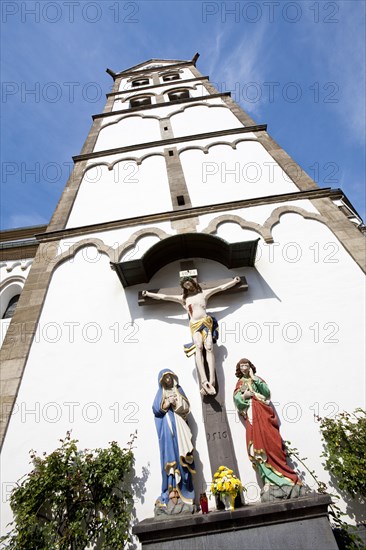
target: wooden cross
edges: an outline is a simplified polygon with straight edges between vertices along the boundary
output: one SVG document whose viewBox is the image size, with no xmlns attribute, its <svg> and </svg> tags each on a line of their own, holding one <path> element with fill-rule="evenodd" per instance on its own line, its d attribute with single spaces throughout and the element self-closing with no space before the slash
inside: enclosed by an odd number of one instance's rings
<svg viewBox="0 0 366 550">
<path fill-rule="evenodd" d="M 217 376 L 216 379 L 216 395 L 202 395 L 202 409 L 212 475 L 215 473 L 219 466 L 224 465 L 238 473 L 238 469 L 229 425 L 226 412 L 224 388 L 217 384 Z M 181 263 L 180 277 L 189 276 L 197 281 L 197 271 L 192 264 L 192 262 Z M 232 287 L 219 292 L 232 294 L 248 290 L 248 286 L 245 277 L 240 277 L 241 282 Z M 198 282 L 202 289 L 206 290 L 229 283 L 233 279 L 221 279 L 219 280 L 204 282 Z M 150 290 L 153 294 L 176 295 L 182 295 L 182 287 L 176 287 L 174 288 L 165 288 Z M 148 297 L 139 292 L 138 300 L 139 306 L 165 303 L 164 302 Z M 233 361 L 232 373 L 234 373 L 234 363 Z M 207 362 L 205 365 L 207 373 Z M 233 407 L 232 403 L 229 404 Z"/>
</svg>

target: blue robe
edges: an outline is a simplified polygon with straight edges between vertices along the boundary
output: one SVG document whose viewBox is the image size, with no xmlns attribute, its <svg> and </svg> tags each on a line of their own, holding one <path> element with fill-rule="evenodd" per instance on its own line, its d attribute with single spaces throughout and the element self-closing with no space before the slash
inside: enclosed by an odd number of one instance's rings
<svg viewBox="0 0 366 550">
<path fill-rule="evenodd" d="M 177 416 L 172 406 L 166 411 L 161 408 L 164 397 L 163 394 L 164 389 L 161 383 L 162 376 L 167 373 L 171 374 L 173 378 L 177 381 L 176 375 L 169 369 L 163 369 L 159 374 L 159 389 L 156 395 L 153 405 L 153 410 L 155 417 L 155 423 L 158 435 L 159 441 L 161 463 L 162 485 L 161 494 L 158 499 L 162 504 L 167 504 L 169 500 L 169 493 L 173 488 L 177 489 L 182 501 L 188 504 L 193 504 L 194 498 L 194 492 L 192 480 L 192 473 L 195 473 L 193 458 L 190 452 L 185 456 L 180 456 L 176 418 Z M 183 390 L 179 385 L 175 384 L 175 388 L 180 395 L 188 402 Z M 176 475 L 179 471 L 180 476 L 180 480 L 177 484 Z"/>
</svg>

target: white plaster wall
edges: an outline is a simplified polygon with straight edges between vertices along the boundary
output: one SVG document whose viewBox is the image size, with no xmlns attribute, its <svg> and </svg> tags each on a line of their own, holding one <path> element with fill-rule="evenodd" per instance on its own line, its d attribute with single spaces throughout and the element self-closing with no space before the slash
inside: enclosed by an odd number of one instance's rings
<svg viewBox="0 0 366 550">
<path fill-rule="evenodd" d="M 298 207 L 309 213 L 319 214 L 319 212 L 314 206 L 310 200 L 297 200 L 293 201 L 289 201 L 265 204 L 252 207 L 232 209 L 225 212 L 218 212 L 206 214 L 199 216 L 199 223 L 197 227 L 197 231 L 203 231 L 209 226 L 210 222 L 222 216 L 238 216 L 246 221 L 256 223 L 263 225 L 277 208 L 286 207 Z M 225 239 L 229 242 L 236 242 L 242 230 L 238 224 L 234 222 L 228 221 L 218 226 L 217 234 Z"/>
<path fill-rule="evenodd" d="M 118 122 L 111 124 L 109 120 L 102 128 L 99 133 L 94 149 L 94 151 L 99 151 L 104 150 L 157 140 L 161 139 L 159 123 L 155 118 L 148 118 L 147 115 L 143 116 L 137 114 L 123 118 Z"/>
<path fill-rule="evenodd" d="M 92 158 L 88 159 L 86 163 L 88 168 L 92 166 L 98 165 L 103 163 L 112 168 L 115 163 L 125 160 L 140 160 L 144 157 L 153 155 L 157 153 L 164 153 L 164 147 L 159 145 L 156 146 L 140 149 L 132 151 L 128 153 L 116 153 L 112 154 L 107 152 L 101 156 L 97 158 Z"/>
<path fill-rule="evenodd" d="M 136 244 L 128 249 L 130 255 L 133 254 L 135 258 L 140 258 L 143 253 L 147 250 L 147 245 L 141 243 L 146 239 L 150 239 L 150 235 L 153 234 L 153 229 L 158 229 L 170 236 L 176 233 L 172 230 L 170 221 L 155 223 L 153 227 L 142 224 L 131 227 L 125 227 L 116 229 L 112 229 L 90 233 L 86 237 L 92 239 L 99 239 L 107 246 L 116 249 L 121 245 L 123 246 L 131 241 L 136 242 Z M 61 240 L 57 247 L 58 255 L 60 255 L 85 238 L 85 235 L 80 236 L 74 236 Z M 138 237 L 138 241 L 135 241 L 135 237 L 141 230 L 145 231 L 147 229 L 151 229 L 152 232 L 147 236 Z"/>
<path fill-rule="evenodd" d="M 172 126 L 174 137 L 178 137 L 198 133 L 211 132 L 241 127 L 243 126 L 234 114 L 226 107 L 203 105 L 187 106 L 184 111 L 171 116 L 170 120 Z"/>
<path fill-rule="evenodd" d="M 185 313 L 175 304 L 155 304 L 141 308 L 137 306 L 137 292 L 144 288 L 178 286 L 179 261 L 160 270 L 149 283 L 123 290 L 115 273 L 110 270 L 108 257 L 102 255 L 96 263 L 81 251 L 74 258 L 60 266 L 54 274 L 42 313 L 36 339 L 32 347 L 4 446 L 2 469 L 4 487 L 8 487 L 29 470 L 28 453 L 30 448 L 49 452 L 58 445 L 58 440 L 70 427 L 74 438 L 80 439 L 80 448 L 106 446 L 110 440 L 116 440 L 123 446 L 137 427 L 136 474 L 141 477 L 145 468 L 148 473 L 144 500 L 137 494 L 136 510 L 139 520 L 152 515 L 154 502 L 160 491 L 159 452 L 151 407 L 157 387 L 156 377 L 160 369 L 169 367 L 175 370 L 191 402 L 194 439 L 198 451 L 196 493 L 205 489 L 211 478 L 193 357 L 187 361 L 181 347 L 190 337 Z M 242 357 L 249 357 L 272 389 L 272 398 L 280 419 L 282 436 L 294 444 L 323 481 L 328 481 L 319 457 L 322 450 L 318 426 L 313 417 L 314 413 L 325 416 L 364 405 L 364 276 L 327 227 L 319 223 L 294 214 L 285 214 L 274 230 L 275 245 L 262 250 L 254 268 L 228 269 L 212 261 L 195 259 L 201 281 L 245 274 L 249 284 L 249 291 L 240 295 L 217 296 L 210 300 L 210 311 L 215 312 L 220 324 L 220 339 L 216 347 L 218 378 L 225 388 L 226 404 L 241 479 L 248 488 L 247 502 L 258 500 L 256 479 L 246 454 L 244 428 L 238 420 L 232 403 L 235 363 Z M 10 521 L 10 512 L 6 505 L 2 525 Z"/>
<path fill-rule="evenodd" d="M 124 161 L 116 163 L 111 171 L 105 165 L 99 165 L 86 171 L 68 221 L 67 228 L 109 221 L 171 210 L 172 207 L 164 157 L 160 156 L 150 156 L 139 165 L 133 160 Z M 159 193 L 157 193 L 157 182 L 159 186 Z"/>
<path fill-rule="evenodd" d="M 256 143 L 252 141 L 247 141 L 237 144 L 236 150 L 226 145 L 216 145 L 210 148 L 207 154 L 199 150 L 191 150 L 183 151 L 180 155 L 183 170 L 191 200 L 193 206 L 200 206 L 213 203 L 227 202 L 264 196 L 294 192 L 298 190 L 296 186 L 278 165 L 260 143 Z M 215 141 L 227 141 L 223 136 Z M 249 136 L 243 135 L 244 140 Z M 241 136 L 235 136 L 236 140 Z"/>
<path fill-rule="evenodd" d="M 185 358 L 182 345 L 190 337 L 185 317 L 177 307 L 168 307 L 159 313 L 164 319 L 163 324 L 157 323 L 155 307 L 145 312 L 137 304 L 137 291 L 146 285 L 128 289 L 125 294 L 115 273 L 111 271 L 107 256 L 92 264 L 80 251 L 73 260 L 62 265 L 54 274 L 41 317 L 36 340 L 32 348 L 4 447 L 2 469 L 4 483 L 9 487 L 25 472 L 29 471 L 29 448 L 50 452 L 58 445 L 58 440 L 71 428 L 73 437 L 80 439 L 80 448 L 106 446 L 110 440 L 117 440 L 123 447 L 132 432 L 138 429 L 138 441 L 136 451 L 136 472 L 140 477 L 144 468 L 149 472 L 143 504 L 140 499 L 136 504 L 138 516 L 142 519 L 152 514 L 155 500 L 160 493 L 160 469 L 159 450 L 151 407 L 157 388 L 157 374 L 163 368 L 170 365 L 179 374 L 181 385 L 189 395 L 194 413 L 193 428 L 206 474 L 209 478 L 207 452 L 204 447 L 205 437 L 201 427 L 199 394 L 194 378 L 193 361 Z M 164 276 L 156 277 L 153 283 L 159 285 L 168 279 L 177 285 L 179 265 L 175 264 L 165 271 Z M 11 519 L 8 508 L 3 515 L 3 527 Z M 169 344 L 163 351 L 161 344 L 163 334 Z M 60 290 L 68 288 L 67 298 Z"/>
</svg>

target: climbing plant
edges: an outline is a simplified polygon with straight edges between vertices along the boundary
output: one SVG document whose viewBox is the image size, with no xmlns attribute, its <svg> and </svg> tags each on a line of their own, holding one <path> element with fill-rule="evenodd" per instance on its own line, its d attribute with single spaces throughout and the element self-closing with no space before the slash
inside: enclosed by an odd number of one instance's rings
<svg viewBox="0 0 366 550">
<path fill-rule="evenodd" d="M 366 411 L 359 408 L 352 413 L 343 412 L 339 414 L 334 418 L 324 418 L 320 419 L 320 427 L 325 445 L 324 451 L 321 456 L 325 458 L 325 468 L 337 479 L 337 483 L 340 489 L 348 492 L 353 498 L 360 497 L 366 497 Z"/>
<path fill-rule="evenodd" d="M 14 517 L 10 533 L 1 539 L 5 548 L 12 550 L 50 550 L 84 550 L 97 544 L 99 548 L 104 550 L 114 548 L 123 549 L 129 539 L 129 533 L 133 502 L 132 496 L 127 479 L 134 463 L 132 447 L 135 435 L 124 449 L 115 442 L 111 442 L 108 448 L 91 450 L 78 450 L 77 440 L 71 439 L 71 435 L 68 431 L 65 439 L 60 439 L 61 446 L 48 455 L 44 452 L 42 457 L 31 451 L 33 470 L 18 482 L 10 497 L 10 502 Z"/>
<path fill-rule="evenodd" d="M 346 491 L 354 498 L 366 498 L 366 411 L 358 408 L 352 413 L 343 412 L 332 418 L 316 418 L 319 422 L 324 444 L 324 450 L 321 456 L 325 458 L 324 466 L 337 480 L 339 488 Z M 324 482 L 320 481 L 314 470 L 310 469 L 306 464 L 307 458 L 301 457 L 298 449 L 291 446 L 291 442 L 285 441 L 285 447 L 288 455 L 302 465 L 315 482 L 319 493 L 329 494 L 333 500 L 329 508 L 330 519 L 339 547 L 348 550 L 358 550 L 365 548 L 361 538 L 356 533 L 353 526 L 349 525 L 342 519 L 344 515 L 337 503 L 338 495 L 329 492 L 328 487 Z"/>
</svg>

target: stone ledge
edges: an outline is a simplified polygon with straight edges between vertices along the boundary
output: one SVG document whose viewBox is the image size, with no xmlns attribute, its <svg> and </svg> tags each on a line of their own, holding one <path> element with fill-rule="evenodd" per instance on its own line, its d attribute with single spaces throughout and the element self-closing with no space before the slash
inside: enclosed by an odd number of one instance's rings
<svg viewBox="0 0 366 550">
<path fill-rule="evenodd" d="M 245 506 L 233 511 L 217 511 L 204 514 L 185 515 L 178 518 L 163 520 L 145 519 L 133 528 L 133 533 L 138 536 L 144 548 L 153 548 L 164 542 L 172 541 L 179 542 L 181 548 L 206 548 L 201 545 L 202 537 L 211 537 L 226 533 L 230 536 L 230 533 L 251 529 L 257 531 L 275 525 L 293 523 L 304 525 L 304 520 L 310 520 L 318 518 L 326 520 L 325 528 L 329 527 L 329 533 L 325 533 L 330 542 L 328 546 L 321 548 L 337 548 L 327 517 L 327 509 L 332 500 L 329 496 L 315 493 L 309 496 L 286 500 Z M 324 531 L 324 522 L 322 522 L 321 531 Z M 184 542 L 188 537 L 190 542 Z M 200 539 L 201 543 L 196 544 Z"/>
</svg>

